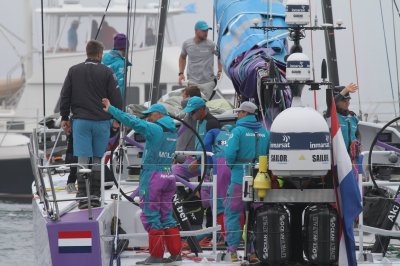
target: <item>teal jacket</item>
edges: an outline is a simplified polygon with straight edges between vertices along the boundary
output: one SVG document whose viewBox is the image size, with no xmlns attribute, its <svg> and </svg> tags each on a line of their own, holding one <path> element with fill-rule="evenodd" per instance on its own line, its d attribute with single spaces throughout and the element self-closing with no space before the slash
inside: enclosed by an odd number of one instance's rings
<svg viewBox="0 0 400 266">
<path fill-rule="evenodd" d="M 124 69 L 125 59 L 119 51 L 115 50 L 111 50 L 111 51 L 103 55 L 102 63 L 108 67 L 112 69 L 115 74 L 120 88 L 122 98 L 123 96 L 124 98 L 123 88 L 124 90 Z M 128 62 L 128 66 L 131 66 L 132 64 Z"/>
<path fill-rule="evenodd" d="M 350 148 L 350 144 L 355 140 L 358 139 L 358 119 L 356 115 L 354 115 L 350 114 L 346 116 L 338 113 L 338 118 L 343 136 L 346 147 L 346 148 L 349 152 Z"/>
<path fill-rule="evenodd" d="M 268 155 L 269 149 L 270 134 L 266 129 L 262 127 L 261 123 L 257 121 L 256 117 L 253 115 L 247 115 L 236 122 L 235 126 L 232 130 L 226 146 L 225 153 L 226 162 L 232 171 L 231 179 L 233 183 L 242 184 L 243 176 L 248 174 L 248 163 L 258 162 L 258 156 L 264 155 Z M 258 139 L 257 144 L 258 152 L 256 155 L 256 131 L 258 134 Z"/>
<path fill-rule="evenodd" d="M 172 118 L 168 116 L 164 116 L 154 123 L 145 121 L 127 113 L 123 112 L 117 108 L 110 106 L 109 109 L 109 113 L 123 124 L 133 129 L 145 138 L 146 142 L 142 159 L 142 170 L 150 170 L 164 172 L 168 172 L 173 160 L 175 151 L 177 136 L 177 132 L 175 124 Z"/>
</svg>

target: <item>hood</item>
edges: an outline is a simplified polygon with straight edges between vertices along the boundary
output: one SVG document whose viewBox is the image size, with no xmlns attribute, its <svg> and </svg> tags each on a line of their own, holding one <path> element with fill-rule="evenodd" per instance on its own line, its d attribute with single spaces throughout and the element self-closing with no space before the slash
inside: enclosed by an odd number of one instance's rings
<svg viewBox="0 0 400 266">
<path fill-rule="evenodd" d="M 169 130 L 173 132 L 176 132 L 176 126 L 173 119 L 172 118 L 168 116 L 165 116 L 161 118 L 156 122 L 162 125 L 168 129 Z"/>
<path fill-rule="evenodd" d="M 255 130 L 255 129 L 259 129 L 263 126 L 262 125 L 261 123 L 257 121 L 256 117 L 253 115 L 248 115 L 244 117 L 238 120 L 237 120 L 236 124 L 237 126 L 241 126 Z"/>
<path fill-rule="evenodd" d="M 103 64 L 108 65 L 110 65 L 122 59 L 122 60 L 126 60 L 125 59 L 121 54 L 119 51 L 115 50 L 111 50 L 109 53 L 105 53 L 103 56 L 102 60 Z M 132 65 L 129 61 L 128 64 L 128 66 L 130 66 Z"/>
</svg>

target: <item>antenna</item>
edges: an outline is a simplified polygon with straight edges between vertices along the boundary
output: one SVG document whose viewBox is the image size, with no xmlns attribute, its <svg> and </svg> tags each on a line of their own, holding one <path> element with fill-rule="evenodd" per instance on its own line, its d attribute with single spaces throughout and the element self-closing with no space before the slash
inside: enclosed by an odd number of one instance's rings
<svg viewBox="0 0 400 266">
<path fill-rule="evenodd" d="M 324 82 L 327 78 L 327 64 L 325 59 L 322 60 L 321 69 L 321 78 Z"/>
</svg>

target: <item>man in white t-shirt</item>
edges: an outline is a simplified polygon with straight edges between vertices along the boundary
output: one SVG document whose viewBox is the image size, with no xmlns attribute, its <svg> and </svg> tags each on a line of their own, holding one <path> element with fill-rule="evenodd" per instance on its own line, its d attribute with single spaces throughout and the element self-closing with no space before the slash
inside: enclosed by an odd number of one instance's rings
<svg viewBox="0 0 400 266">
<path fill-rule="evenodd" d="M 218 62 L 218 69 L 217 78 L 214 74 L 214 55 L 217 55 L 215 45 L 211 40 L 207 39 L 209 29 L 211 29 L 206 22 L 201 20 L 195 24 L 195 36 L 185 41 L 182 46 L 182 50 L 179 59 L 179 84 L 182 85 L 182 81 L 187 80 L 184 71 L 187 64 L 187 72 L 188 86 L 198 86 L 208 100 L 211 96 L 216 84 L 216 78 L 219 79 L 222 71 L 222 65 Z"/>
</svg>

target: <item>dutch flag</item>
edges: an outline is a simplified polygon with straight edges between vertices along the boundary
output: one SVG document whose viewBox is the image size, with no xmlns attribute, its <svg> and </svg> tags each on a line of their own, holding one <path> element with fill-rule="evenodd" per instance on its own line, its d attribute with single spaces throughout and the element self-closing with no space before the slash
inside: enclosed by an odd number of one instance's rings
<svg viewBox="0 0 400 266">
<path fill-rule="evenodd" d="M 91 253 L 92 251 L 92 232 L 90 231 L 62 231 L 58 232 L 58 243 L 59 253 Z"/>
<path fill-rule="evenodd" d="M 361 196 L 350 158 L 347 152 L 337 115 L 335 103 L 334 99 L 331 100 L 331 129 L 333 153 L 333 161 L 335 177 L 337 178 L 337 182 L 336 193 L 338 205 L 338 209 L 342 224 L 340 232 L 339 259 L 338 265 L 342 266 L 347 265 L 352 266 L 357 264 L 353 227 L 353 223 L 362 210 L 361 200 Z"/>
</svg>

